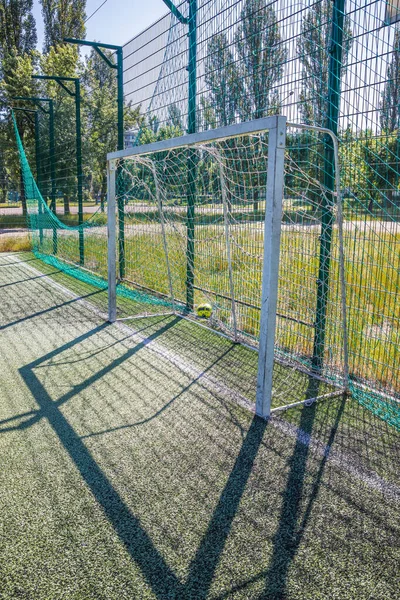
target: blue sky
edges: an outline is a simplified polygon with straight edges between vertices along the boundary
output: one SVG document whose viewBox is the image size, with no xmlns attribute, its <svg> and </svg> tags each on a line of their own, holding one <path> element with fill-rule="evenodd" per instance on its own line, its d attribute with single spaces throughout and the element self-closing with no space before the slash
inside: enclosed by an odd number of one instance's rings
<svg viewBox="0 0 400 600">
<path fill-rule="evenodd" d="M 106 4 L 86 23 L 87 28 L 86 39 L 119 45 L 123 44 L 150 25 L 168 11 L 162 0 L 107 0 Z M 39 0 L 34 0 L 34 16 L 36 21 L 38 37 L 38 49 L 42 51 L 43 41 L 43 25 Z M 103 0 L 87 0 L 86 13 L 88 17 L 102 4 Z"/>
</svg>

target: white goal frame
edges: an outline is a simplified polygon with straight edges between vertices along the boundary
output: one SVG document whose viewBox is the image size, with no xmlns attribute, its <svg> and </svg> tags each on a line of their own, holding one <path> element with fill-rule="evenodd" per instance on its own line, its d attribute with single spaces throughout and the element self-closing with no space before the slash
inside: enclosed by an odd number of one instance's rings
<svg viewBox="0 0 400 600">
<path fill-rule="evenodd" d="M 256 414 L 264 418 L 269 418 L 271 411 L 272 381 L 274 364 L 274 350 L 278 288 L 281 224 L 284 181 L 284 169 L 287 117 L 277 115 L 241 123 L 131 148 L 107 154 L 108 197 L 108 318 L 111 323 L 117 321 L 116 304 L 116 288 L 117 280 L 116 257 L 116 162 L 120 159 L 143 155 L 215 141 L 223 140 L 243 135 L 268 132 L 268 158 L 264 230 L 263 272 L 262 278 L 260 328 L 256 402 Z"/>
</svg>

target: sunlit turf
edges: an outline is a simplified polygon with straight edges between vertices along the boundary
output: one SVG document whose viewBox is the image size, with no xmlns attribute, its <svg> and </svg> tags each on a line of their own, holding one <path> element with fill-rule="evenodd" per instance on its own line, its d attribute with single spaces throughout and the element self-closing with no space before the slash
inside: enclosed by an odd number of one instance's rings
<svg viewBox="0 0 400 600">
<path fill-rule="evenodd" d="M 397 476 L 399 433 L 353 401 L 341 398 L 285 413 L 282 418 L 266 424 L 235 404 L 206 380 L 209 374 L 234 390 L 250 379 L 242 355 L 235 361 L 236 346 L 199 327 L 171 316 L 127 322 L 131 330 L 108 325 L 97 313 L 17 262 L 21 259 L 102 311 L 107 307 L 106 292 L 72 278 L 27 254 L 0 256 L 1 315 L 0 370 L 0 519 L 0 598 L 92 600 L 148 599 L 321 600 L 395 599 L 398 589 L 400 481 Z M 183 357 L 205 375 L 194 378 L 153 350 L 157 345 Z M 121 315 L 133 314 L 135 305 L 127 298 L 118 298 Z M 373 486 L 381 481 L 389 490 Z M 147 341 L 141 344 L 134 330 Z M 314 442 L 306 445 L 307 434 Z"/>
</svg>

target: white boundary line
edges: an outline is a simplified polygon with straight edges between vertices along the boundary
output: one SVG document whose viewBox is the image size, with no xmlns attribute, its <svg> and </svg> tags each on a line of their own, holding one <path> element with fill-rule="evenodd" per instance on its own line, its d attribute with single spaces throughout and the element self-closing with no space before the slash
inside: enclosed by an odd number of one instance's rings
<svg viewBox="0 0 400 600">
<path fill-rule="evenodd" d="M 329 462 L 332 466 L 345 471 L 372 489 L 400 503 L 400 486 L 387 481 L 371 470 L 359 466 L 350 457 L 315 439 L 311 435 L 292 424 L 279 418 L 271 417 L 270 424 L 283 433 L 295 439 L 303 445 L 310 448 Z M 166 359 L 191 378 L 199 380 L 211 388 L 211 392 L 220 394 L 251 412 L 255 414 L 255 405 L 243 396 L 227 387 L 205 372 L 188 363 L 179 356 L 161 345 L 154 340 L 150 340 L 121 322 L 115 322 L 109 327 L 116 327 L 122 331 L 129 333 L 130 339 L 137 343 L 143 344 L 151 351 Z M 67 296 L 76 299 L 79 304 L 102 319 L 107 321 L 108 315 L 64 286 L 56 282 L 50 277 L 23 261 L 16 261 L 27 271 L 35 275 L 42 275 L 41 280 L 48 283 L 52 287 Z M 12 254 L 5 257 L 15 259 Z"/>
</svg>

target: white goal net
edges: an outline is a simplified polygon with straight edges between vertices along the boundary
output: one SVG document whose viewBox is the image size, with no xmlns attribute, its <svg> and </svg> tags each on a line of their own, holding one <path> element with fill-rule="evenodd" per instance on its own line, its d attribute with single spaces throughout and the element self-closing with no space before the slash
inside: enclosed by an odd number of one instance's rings
<svg viewBox="0 0 400 600">
<path fill-rule="evenodd" d="M 260 120 L 137 147 L 109 155 L 109 195 L 108 204 L 110 321 L 117 319 L 116 292 L 122 284 L 137 292 L 137 309 L 134 318 L 171 313 L 191 320 L 258 352 L 258 366 L 255 384 L 257 414 L 268 416 L 271 409 L 338 394 L 338 387 L 321 386 L 319 382 L 343 385 L 343 333 L 333 345 L 332 328 L 343 327 L 343 307 L 341 303 L 339 214 L 337 191 L 326 189 L 321 156 L 326 134 L 310 130 L 287 133 L 286 118 L 268 117 Z M 318 291 L 321 233 L 330 228 L 328 286 L 322 298 Z M 324 327 L 321 349 L 314 329 Z M 324 221 L 324 210 L 328 210 L 331 222 Z"/>
</svg>

